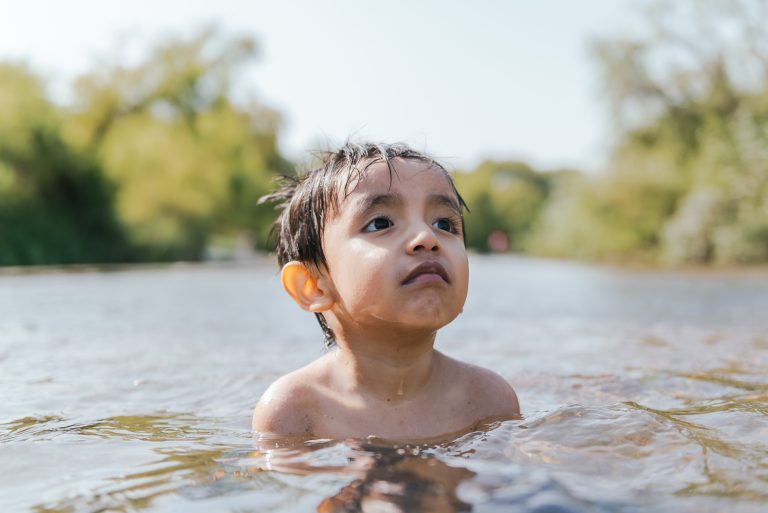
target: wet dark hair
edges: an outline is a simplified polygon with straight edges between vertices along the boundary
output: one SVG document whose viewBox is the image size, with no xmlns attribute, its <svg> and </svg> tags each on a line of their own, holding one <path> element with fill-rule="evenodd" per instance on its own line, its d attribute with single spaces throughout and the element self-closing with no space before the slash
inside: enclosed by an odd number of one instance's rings
<svg viewBox="0 0 768 513">
<path fill-rule="evenodd" d="M 366 172 L 371 165 L 382 162 L 387 164 L 391 176 L 397 173 L 391 162 L 395 158 L 419 161 L 442 171 L 456 196 L 461 208 L 468 211 L 467 205 L 456 189 L 455 184 L 444 166 L 426 154 L 414 150 L 404 144 L 353 143 L 349 142 L 335 151 L 315 152 L 320 165 L 299 172 L 294 176 L 283 176 L 278 178 L 279 186 L 276 191 L 260 198 L 259 203 L 276 202 L 281 212 L 273 227 L 273 233 L 276 238 L 276 248 L 277 260 L 280 267 L 291 261 L 299 261 L 318 271 L 328 268 L 322 244 L 323 231 L 327 221 L 339 211 L 340 202 L 352 192 L 350 188 L 364 178 Z M 326 347 L 331 347 L 335 342 L 334 335 L 322 314 L 316 313 L 316 317 L 324 333 Z M 461 217 L 462 234 L 464 221 Z"/>
</svg>

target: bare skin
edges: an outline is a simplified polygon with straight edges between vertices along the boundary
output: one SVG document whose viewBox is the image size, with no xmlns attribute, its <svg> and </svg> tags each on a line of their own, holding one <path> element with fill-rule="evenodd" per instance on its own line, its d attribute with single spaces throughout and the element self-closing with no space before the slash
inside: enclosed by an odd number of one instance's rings
<svg viewBox="0 0 768 513">
<path fill-rule="evenodd" d="M 520 413 L 517 399 L 511 387 L 501 378 L 490 371 L 463 363 L 435 351 L 431 353 L 427 370 L 389 366 L 385 372 L 376 372 L 367 380 L 356 370 L 372 363 L 380 370 L 382 366 L 377 360 L 347 365 L 341 361 L 347 357 L 339 351 L 327 355 L 307 366 L 282 377 L 271 386 L 261 399 L 254 413 L 253 431 L 286 434 L 305 434 L 321 438 L 363 438 L 369 436 L 398 440 L 420 440 L 471 429 L 480 421 L 492 417 L 512 418 Z M 400 395 L 400 379 L 405 382 Z"/>
<path fill-rule="evenodd" d="M 322 312 L 335 335 L 337 348 L 310 364 L 275 381 L 264 394 L 254 410 L 253 431 L 286 435 L 301 434 L 324 438 L 359 438 L 374 436 L 397 440 L 418 440 L 469 429 L 489 417 L 511 418 L 520 414 L 515 393 L 506 381 L 491 371 L 452 359 L 433 349 L 437 331 L 460 314 L 467 296 L 468 268 L 457 199 L 443 172 L 422 162 L 395 159 L 396 173 L 392 176 L 384 163 L 373 164 L 364 178 L 356 184 L 352 193 L 342 200 L 340 211 L 325 227 L 323 243 L 328 269 L 314 270 L 299 262 L 290 262 L 283 268 L 282 279 L 287 292 L 308 312 Z"/>
</svg>

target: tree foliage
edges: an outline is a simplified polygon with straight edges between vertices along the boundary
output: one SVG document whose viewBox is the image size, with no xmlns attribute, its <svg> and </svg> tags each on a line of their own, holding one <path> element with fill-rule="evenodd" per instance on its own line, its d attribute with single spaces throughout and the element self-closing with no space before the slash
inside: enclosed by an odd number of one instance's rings
<svg viewBox="0 0 768 513">
<path fill-rule="evenodd" d="M 0 66 L 0 109 L 5 115 L 0 118 L 0 265 L 96 262 L 114 262 L 131 258 L 130 249 L 113 208 L 114 187 L 104 176 L 98 161 L 87 153 L 73 148 L 62 136 L 59 111 L 45 99 L 40 81 L 23 66 Z"/>
<path fill-rule="evenodd" d="M 278 113 L 255 102 L 239 106 L 232 101 L 232 82 L 240 68 L 255 57 L 256 44 L 250 39 L 223 38 L 207 30 L 191 39 L 167 41 L 155 48 L 144 62 L 130 67 L 118 66 L 81 77 L 77 82 L 78 97 L 71 132 L 78 144 L 93 148 L 104 162 L 107 175 L 118 183 L 117 209 L 133 240 L 151 258 L 199 258 L 212 236 L 252 232 L 259 244 L 264 244 L 271 217 L 255 200 L 269 189 L 271 176 L 290 167 L 277 148 Z"/>
<path fill-rule="evenodd" d="M 503 233 L 507 238 L 510 251 L 520 252 L 525 250 L 535 222 L 548 197 L 553 182 L 556 178 L 557 174 L 538 172 L 523 162 L 503 161 L 486 161 L 470 172 L 460 172 L 456 174 L 455 181 L 458 189 L 469 206 L 470 211 L 465 220 L 467 245 L 479 251 L 490 251 L 489 238 L 493 232 Z"/>
<path fill-rule="evenodd" d="M 674 263 L 749 262 L 768 261 L 768 25 L 768 3 L 763 0 L 726 0 L 707 2 L 685 1 L 655 3 L 645 16 L 645 33 L 632 38 L 612 39 L 595 44 L 618 136 L 608 171 L 597 177 L 584 179 L 559 192 L 548 206 L 534 249 L 547 254 L 593 258 L 637 258 Z"/>
<path fill-rule="evenodd" d="M 60 263 L 102 261 L 199 259 L 214 238 L 234 239 L 244 234 L 263 247 L 274 213 L 256 200 L 271 188 L 271 177 L 291 169 L 277 148 L 278 113 L 254 101 L 234 102 L 232 85 L 238 72 L 256 57 L 256 44 L 250 39 L 228 38 L 210 30 L 186 39 L 162 41 L 139 64 L 102 66 L 76 80 L 74 103 L 63 108 L 47 99 L 42 80 L 21 65 L 0 65 L 0 264 Z"/>
</svg>

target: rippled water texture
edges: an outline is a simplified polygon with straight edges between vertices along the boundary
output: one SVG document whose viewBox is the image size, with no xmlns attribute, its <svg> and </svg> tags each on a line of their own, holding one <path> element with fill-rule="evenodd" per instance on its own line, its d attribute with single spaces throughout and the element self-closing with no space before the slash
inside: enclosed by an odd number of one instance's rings
<svg viewBox="0 0 768 513">
<path fill-rule="evenodd" d="M 265 260 L 237 266 L 183 266 L 131 270 L 0 274 L 0 512 L 195 511 L 347 511 L 608 512 L 727 511 L 762 512 L 768 510 L 768 271 L 664 272 L 636 271 L 506 257 L 473 257 L 470 296 L 463 315 L 438 335 L 438 347 L 450 355 L 495 369 L 516 387 L 525 418 L 491 425 L 449 441 L 398 446 L 383 440 L 253 440 L 249 431 L 250 408 L 272 379 L 321 355 L 322 337 L 312 317 L 296 308 L 281 291 L 272 262 Z"/>
</svg>

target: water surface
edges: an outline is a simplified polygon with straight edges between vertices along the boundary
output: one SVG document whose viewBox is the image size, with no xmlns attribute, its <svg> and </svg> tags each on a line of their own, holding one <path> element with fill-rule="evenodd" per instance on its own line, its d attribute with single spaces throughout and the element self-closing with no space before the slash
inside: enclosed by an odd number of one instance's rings
<svg viewBox="0 0 768 513">
<path fill-rule="evenodd" d="M 238 265 L 184 265 L 156 268 L 0 275 L 0 511 L 68 512 L 73 511 L 396 511 L 557 512 L 765 511 L 768 506 L 768 271 L 640 271 L 507 257 L 472 257 L 469 297 L 464 313 L 438 335 L 438 348 L 450 355 L 494 369 L 515 386 L 525 417 L 496 424 L 437 443 L 398 445 L 382 440 L 253 440 L 249 431 L 250 409 L 272 379 L 322 354 L 322 336 L 312 317 L 295 307 L 281 290 L 273 263 L 266 259 Z"/>
</svg>

